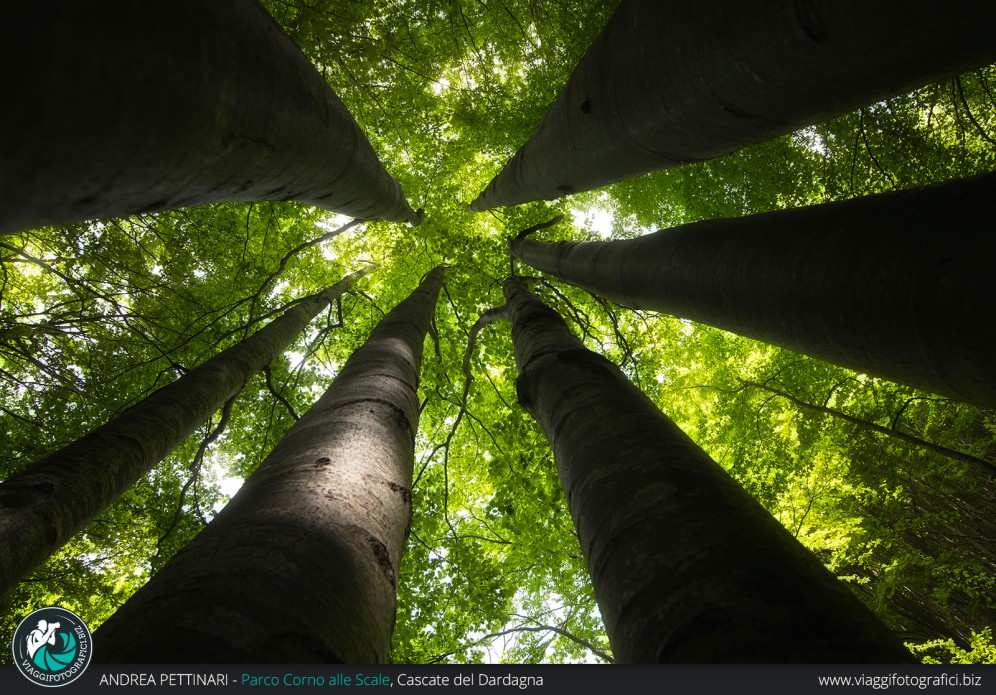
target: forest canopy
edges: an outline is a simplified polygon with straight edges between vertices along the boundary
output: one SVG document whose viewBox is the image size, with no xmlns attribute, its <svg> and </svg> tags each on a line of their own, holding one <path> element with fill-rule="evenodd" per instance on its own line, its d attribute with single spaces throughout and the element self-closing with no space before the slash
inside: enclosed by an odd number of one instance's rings
<svg viewBox="0 0 996 695">
<path fill-rule="evenodd" d="M 2 599 L 1 630 L 8 639 L 22 616 L 38 606 L 65 605 L 96 629 L 208 523 L 304 412 L 317 400 L 378 322 L 440 264 L 448 265 L 422 361 L 410 535 L 397 580 L 399 607 L 389 658 L 399 663 L 611 661 L 611 653 L 547 438 L 518 402 L 511 332 L 504 321 L 471 332 L 479 316 L 505 303 L 501 286 L 511 270 L 507 242 L 524 229 L 564 216 L 531 237 L 546 240 L 626 239 L 697 221 L 743 216 L 854 198 L 980 174 L 996 169 L 996 66 L 980 68 L 713 160 L 668 169 L 572 196 L 472 214 L 466 209 L 534 130 L 615 7 L 611 1 L 355 2 L 262 2 L 340 97 L 413 207 L 426 211 L 422 223 L 360 222 L 295 202 L 222 203 L 20 231 L 0 237 L 0 478 L 7 478 L 82 436 L 259 328 L 297 300 L 323 290 L 356 270 L 368 271 L 196 433 Z M 561 314 L 588 349 L 604 355 L 876 613 L 921 660 L 948 663 L 996 662 L 996 499 L 991 476 L 996 455 L 995 412 L 833 365 L 811 357 L 662 313 L 629 310 L 518 263 L 533 292 Z"/>
</svg>

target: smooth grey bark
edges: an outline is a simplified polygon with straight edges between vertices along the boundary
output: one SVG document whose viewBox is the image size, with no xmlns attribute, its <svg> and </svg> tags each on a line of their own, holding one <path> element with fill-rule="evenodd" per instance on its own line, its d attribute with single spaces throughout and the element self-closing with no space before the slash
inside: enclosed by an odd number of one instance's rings
<svg viewBox="0 0 996 695">
<path fill-rule="evenodd" d="M 996 22 L 996 4 L 961 0 L 944 3 L 904 0 L 865 2 L 857 0 L 622 0 L 602 33 L 591 46 L 535 132 L 470 207 L 471 212 L 561 196 L 595 188 L 660 169 L 714 158 L 937 80 L 996 60 L 996 46 L 990 29 Z"/>
<path fill-rule="evenodd" d="M 846 201 L 732 219 L 708 220 L 621 241 L 543 243 L 520 238 L 510 243 L 513 255 L 531 266 L 628 307 L 665 312 L 795 350 L 846 367 L 989 408 L 996 407 L 996 304 L 993 300 L 992 259 L 996 257 L 996 206 L 996 173 L 978 177 Z"/>
<path fill-rule="evenodd" d="M 398 570 L 410 526 L 414 442 L 419 413 L 417 386 L 424 339 L 446 268 L 441 266 L 430 272 L 417 290 L 382 319 L 365 344 L 352 355 L 323 397 L 295 424 L 220 514 L 100 628 L 95 637 L 100 661 L 134 663 L 378 663 L 386 660 L 394 624 Z"/>
<path fill-rule="evenodd" d="M 3 97 L 7 106 L 0 111 L 0 232 L 225 201 L 295 200 L 363 219 L 419 222 L 395 180 L 386 172 L 353 117 L 312 64 L 255 0 L 142 2 L 97 0 L 84 3 L 19 3 L 6 8 L 0 31 L 0 56 L 6 66 Z"/>
<path fill-rule="evenodd" d="M 892 633 L 834 576 L 671 421 L 608 360 L 584 348 L 558 314 L 527 292 L 517 278 L 510 278 L 504 287 L 519 375 L 517 385 L 520 403 L 535 417 L 549 439 L 616 662 L 720 662 L 885 663 L 914 661 Z"/>
<path fill-rule="evenodd" d="M 366 273 L 366 269 L 350 274 L 325 291 L 309 296 L 248 338 L 223 351 L 97 429 L 4 481 L 0 486 L 0 596 L 7 591 L 88 523 L 184 440 L 292 342 L 312 319 Z"/>
</svg>

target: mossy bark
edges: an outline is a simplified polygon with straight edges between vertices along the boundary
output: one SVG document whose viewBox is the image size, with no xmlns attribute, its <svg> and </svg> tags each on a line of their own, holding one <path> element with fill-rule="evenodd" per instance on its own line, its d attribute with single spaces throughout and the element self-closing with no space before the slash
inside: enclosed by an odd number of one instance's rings
<svg viewBox="0 0 996 695">
<path fill-rule="evenodd" d="M 220 514 L 100 628 L 95 637 L 98 661 L 132 663 L 378 663 L 386 660 L 394 624 L 398 570 L 410 526 L 414 441 L 419 413 L 417 386 L 424 339 L 442 282 L 444 267 L 433 269 L 417 290 L 383 319 L 363 346 L 353 354 L 322 398 L 295 424 Z"/>
</svg>

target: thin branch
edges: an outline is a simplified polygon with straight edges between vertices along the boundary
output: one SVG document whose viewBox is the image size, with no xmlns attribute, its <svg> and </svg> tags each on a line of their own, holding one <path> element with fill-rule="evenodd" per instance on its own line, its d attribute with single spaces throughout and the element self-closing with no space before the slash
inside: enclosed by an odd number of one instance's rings
<svg viewBox="0 0 996 695">
<path fill-rule="evenodd" d="M 586 648 L 600 658 L 610 663 L 614 663 L 613 658 L 608 654 L 600 650 L 589 642 L 559 627 L 541 624 L 534 625 L 521 625 L 486 635 L 465 645 L 464 648 L 476 646 L 485 642 L 492 642 L 498 638 L 514 634 L 528 632 L 526 633 L 552 632 L 565 637 Z M 426 663 L 439 663 L 447 657 L 454 655 L 456 651 L 450 651 L 433 657 Z"/>
<path fill-rule="evenodd" d="M 825 414 L 851 423 L 866 430 L 887 436 L 922 448 L 939 455 L 970 464 L 990 476 L 996 473 L 996 465 L 990 462 L 963 452 L 939 445 L 911 435 L 856 417 L 835 409 L 807 402 L 777 388 L 756 382 L 741 380 L 742 388 L 756 388 L 767 391 L 775 396 L 784 398 L 801 408 Z"/>
<path fill-rule="evenodd" d="M 255 294 L 251 298 L 251 302 L 248 314 L 250 322 L 245 329 L 247 334 L 257 304 L 261 299 L 271 282 L 283 272 L 289 260 L 304 250 L 336 237 L 360 224 L 364 220 L 354 219 L 336 229 L 298 245 L 287 252 L 280 260 L 276 269 L 263 280 Z"/>
<path fill-rule="evenodd" d="M 963 86 L 960 77 L 955 77 L 955 83 L 960 100 L 965 109 L 966 115 L 968 119 L 976 129 L 981 137 L 992 145 L 996 145 L 996 141 L 987 133 L 976 119 L 968 103 L 963 90 Z"/>
<path fill-rule="evenodd" d="M 872 162 L 882 175 L 888 179 L 893 189 L 897 188 L 897 183 L 895 179 L 881 164 L 875 156 L 868 139 L 864 123 L 865 109 L 859 109 L 859 121 L 860 135 L 870 158 Z"/>
<path fill-rule="evenodd" d="M 227 400 L 222 408 L 221 417 L 216 427 L 208 433 L 201 442 L 197 452 L 188 467 L 191 475 L 181 489 L 179 496 L 175 513 L 169 525 L 157 540 L 157 550 L 154 558 L 159 558 L 163 550 L 163 542 L 176 528 L 183 513 L 183 507 L 186 496 L 189 490 L 199 479 L 204 458 L 208 448 L 222 433 L 230 420 L 232 407 L 241 390 Z"/>
<path fill-rule="evenodd" d="M 515 239 L 517 241 L 523 239 L 532 234 L 539 231 L 550 227 L 562 221 L 564 218 L 564 214 L 559 214 L 550 220 L 545 222 L 534 225 L 519 232 Z"/>
<path fill-rule="evenodd" d="M 264 374 L 266 386 L 270 393 L 282 404 L 283 404 L 295 421 L 300 419 L 300 416 L 297 414 L 292 406 L 282 394 L 277 391 L 272 382 L 272 374 L 269 365 L 265 365 L 262 370 Z"/>
</svg>

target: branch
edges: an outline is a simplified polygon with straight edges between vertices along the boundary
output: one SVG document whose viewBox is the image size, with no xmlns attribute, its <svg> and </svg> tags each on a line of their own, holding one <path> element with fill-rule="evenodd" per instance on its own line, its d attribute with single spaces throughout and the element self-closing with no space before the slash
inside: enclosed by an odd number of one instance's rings
<svg viewBox="0 0 996 695">
<path fill-rule="evenodd" d="M 262 370 L 264 374 L 266 386 L 269 391 L 279 402 L 285 406 L 294 420 L 299 420 L 300 418 L 286 398 L 276 390 L 272 382 L 272 374 L 269 365 L 265 365 Z"/>
<path fill-rule="evenodd" d="M 178 499 L 176 511 L 170 524 L 157 540 L 157 549 L 154 559 L 160 557 L 163 549 L 163 542 L 176 528 L 182 515 L 186 494 L 199 477 L 205 454 L 209 445 L 221 435 L 230 420 L 232 407 L 241 390 L 223 404 L 221 417 L 218 424 L 202 441 L 195 456 L 188 467 L 192 474 L 182 487 Z"/>
<path fill-rule="evenodd" d="M 467 644 L 464 648 L 472 647 L 508 635 L 526 632 L 536 633 L 541 632 L 552 632 L 565 637 L 586 648 L 600 658 L 610 663 L 614 663 L 612 656 L 600 650 L 589 642 L 559 627 L 546 625 L 533 621 L 536 625 L 521 625 L 510 628 L 486 635 Z M 426 663 L 438 663 L 447 657 L 453 655 L 455 651 L 440 654 L 430 659 Z"/>
<path fill-rule="evenodd" d="M 265 278 L 257 291 L 251 298 L 251 302 L 248 314 L 250 322 L 246 327 L 246 333 L 251 323 L 253 314 L 257 304 L 272 281 L 282 273 L 290 259 L 306 249 L 331 239 L 351 229 L 361 223 L 361 219 L 354 219 L 338 228 L 313 239 L 302 243 L 288 251 L 279 261 L 277 269 Z"/>
<path fill-rule="evenodd" d="M 859 109 L 859 124 L 860 134 L 871 161 L 879 171 L 883 175 L 888 179 L 893 189 L 897 189 L 897 184 L 896 180 L 880 163 L 873 152 L 868 139 L 864 123 L 865 109 Z"/>
<path fill-rule="evenodd" d="M 966 115 L 971 124 L 975 127 L 981 137 L 992 145 L 996 145 L 996 140 L 989 136 L 975 117 L 966 99 L 960 77 L 955 77 L 954 80 L 959 98 L 965 109 Z"/>
<path fill-rule="evenodd" d="M 443 505 L 444 518 L 454 538 L 459 537 L 448 515 L 448 499 L 449 495 L 448 474 L 449 452 L 451 442 L 467 410 L 467 402 L 473 377 L 470 365 L 478 333 L 485 327 L 497 320 L 508 317 L 504 307 L 490 309 L 480 316 L 469 332 L 467 348 L 464 355 L 463 364 L 464 385 L 462 393 L 459 411 L 443 443 L 435 448 L 413 482 L 412 488 L 417 484 L 433 456 L 441 449 L 443 453 L 443 492 L 444 496 Z"/>
<path fill-rule="evenodd" d="M 989 476 L 996 474 L 996 465 L 986 460 L 952 449 L 925 440 L 848 414 L 838 410 L 804 401 L 786 392 L 768 385 L 749 381 L 741 380 L 742 388 L 759 388 L 775 395 L 786 399 L 801 408 L 829 415 L 836 418 L 841 419 L 869 431 L 884 435 L 907 443 L 916 445 L 933 453 L 969 464 L 979 469 Z"/>
<path fill-rule="evenodd" d="M 534 225 L 521 231 L 515 238 L 515 240 L 521 240 L 536 232 L 550 227 L 558 223 L 564 219 L 564 214 L 560 214 L 548 221 Z"/>
</svg>

